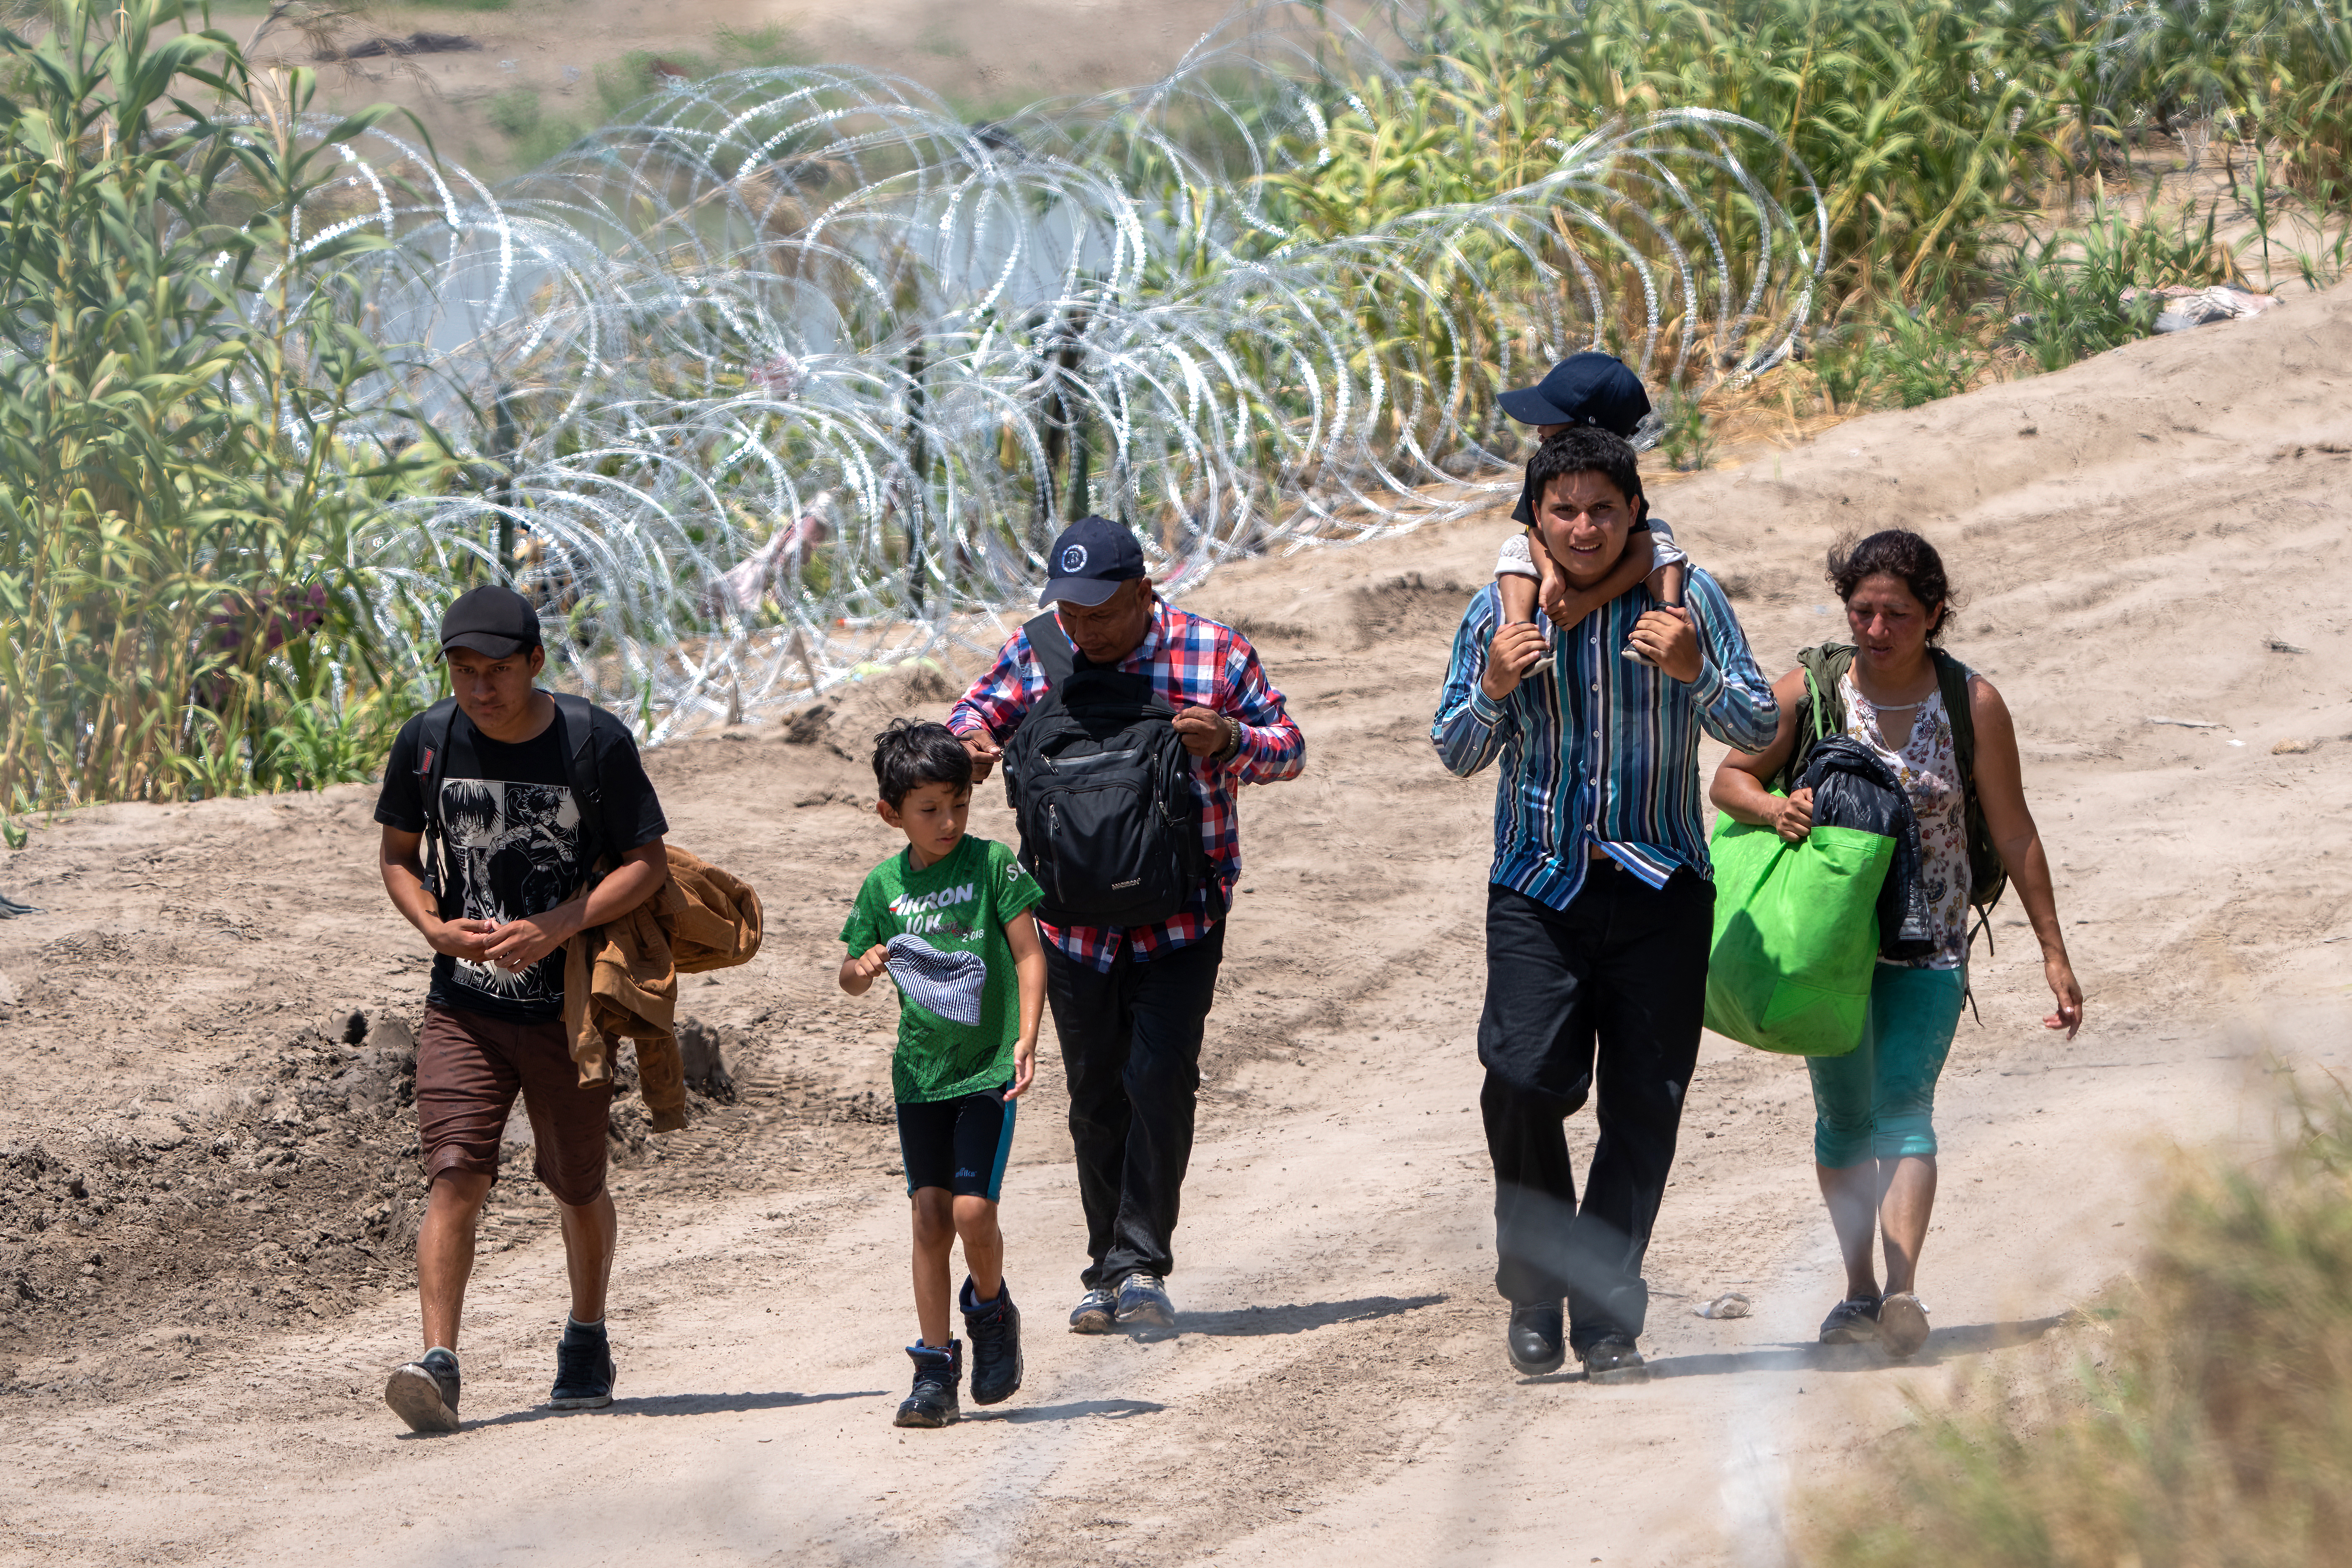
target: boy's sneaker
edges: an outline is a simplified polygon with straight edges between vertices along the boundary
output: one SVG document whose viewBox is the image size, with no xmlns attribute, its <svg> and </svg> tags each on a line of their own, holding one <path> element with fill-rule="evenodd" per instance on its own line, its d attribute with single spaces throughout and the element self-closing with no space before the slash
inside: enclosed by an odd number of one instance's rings
<svg viewBox="0 0 2352 1568">
<path fill-rule="evenodd" d="M 1068 1323 L 1070 1332 L 1085 1334 L 1105 1334 L 1113 1331 L 1118 1303 L 1118 1293 L 1108 1288 L 1089 1289 L 1070 1313 Z"/>
<path fill-rule="evenodd" d="M 976 1405 L 986 1405 L 1003 1402 L 1021 1387 L 1024 1367 L 1020 1333 L 1021 1315 L 1010 1294 L 1009 1285 L 1001 1279 L 999 1291 L 992 1300 L 984 1304 L 976 1301 L 971 1279 L 967 1275 L 959 1298 L 971 1349 L 971 1398 Z"/>
<path fill-rule="evenodd" d="M 1874 1342 L 1880 1338 L 1879 1314 L 1881 1303 L 1879 1296 L 1874 1295 L 1850 1297 L 1841 1301 L 1823 1321 L 1819 1334 L 1819 1343 L 1835 1345 Z"/>
<path fill-rule="evenodd" d="M 415 1433 L 453 1433 L 460 1429 L 457 1410 L 460 1388 L 459 1364 L 453 1352 L 436 1347 L 417 1361 L 397 1367 L 388 1378 L 383 1395 L 388 1405 Z"/>
<path fill-rule="evenodd" d="M 959 1390 L 962 1375 L 961 1342 L 951 1339 L 946 1348 L 934 1348 L 919 1343 L 906 1348 L 916 1367 L 911 1394 L 899 1405 L 893 1424 L 899 1427 L 939 1428 L 960 1421 Z"/>
<path fill-rule="evenodd" d="M 1647 1382 L 1651 1372 L 1632 1338 L 1622 1334 L 1610 1334 L 1577 1352 L 1591 1383 L 1607 1384 Z"/>
<path fill-rule="evenodd" d="M 1118 1287 L 1115 1320 L 1118 1327 L 1150 1335 L 1171 1333 L 1175 1326 L 1175 1311 L 1160 1276 L 1139 1272 L 1129 1275 Z"/>
<path fill-rule="evenodd" d="M 548 1407 L 559 1410 L 603 1408 L 611 1405 L 616 1369 L 610 1354 L 608 1337 L 601 1324 L 591 1330 L 570 1321 L 557 1348 L 557 1372 Z"/>
</svg>

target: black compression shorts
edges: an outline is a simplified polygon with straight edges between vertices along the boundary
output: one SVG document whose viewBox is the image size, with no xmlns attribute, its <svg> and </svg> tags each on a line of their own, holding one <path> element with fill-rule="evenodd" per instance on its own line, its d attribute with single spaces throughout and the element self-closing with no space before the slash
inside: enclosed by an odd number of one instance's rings
<svg viewBox="0 0 2352 1568">
<path fill-rule="evenodd" d="M 898 1103 L 896 1112 L 905 1174 L 909 1196 L 923 1186 L 945 1189 L 958 1195 L 975 1195 L 997 1202 L 1013 1138 L 1017 1103 L 1005 1100 L 1002 1089 L 977 1092 L 949 1100 Z"/>
</svg>

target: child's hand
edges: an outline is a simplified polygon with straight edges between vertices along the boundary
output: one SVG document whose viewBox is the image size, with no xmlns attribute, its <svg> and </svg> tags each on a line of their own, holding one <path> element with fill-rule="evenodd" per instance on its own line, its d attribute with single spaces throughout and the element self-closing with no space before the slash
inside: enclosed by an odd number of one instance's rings
<svg viewBox="0 0 2352 1568">
<path fill-rule="evenodd" d="M 1572 628 L 1589 611 L 1589 607 L 1573 606 L 1578 613 L 1571 615 L 1573 595 L 1563 574 L 1555 571 L 1545 574 L 1539 588 L 1539 602 L 1547 617 L 1564 630 Z"/>
<path fill-rule="evenodd" d="M 845 959 L 838 978 L 841 988 L 849 994 L 861 996 L 886 970 L 888 951 L 887 946 L 877 944 L 864 953 Z"/>
<path fill-rule="evenodd" d="M 1014 1080 L 1003 1096 L 1008 1101 L 1015 1100 L 1029 1089 L 1034 1082 L 1036 1062 L 1036 1048 L 1034 1037 L 1022 1038 L 1016 1045 Z"/>
</svg>

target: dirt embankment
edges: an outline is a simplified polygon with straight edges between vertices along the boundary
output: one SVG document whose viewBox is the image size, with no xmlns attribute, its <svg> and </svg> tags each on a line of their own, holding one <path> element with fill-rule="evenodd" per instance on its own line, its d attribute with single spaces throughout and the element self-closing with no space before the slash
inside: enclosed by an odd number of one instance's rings
<svg viewBox="0 0 2352 1568">
<path fill-rule="evenodd" d="M 413 1020 L 425 957 L 375 885 L 370 793 L 80 813 L 0 863 L 0 886 L 49 912 L 0 924 L 9 1072 L 0 1324 L 0 1511 L 25 1562 L 467 1562 L 540 1549 L 571 1562 L 1019 1563 L 1754 1563 L 1777 1553 L 1796 1484 L 1832 1484 L 1916 1389 L 1933 1396 L 2098 1347 L 2072 1311 L 2130 1263 L 2149 1140 L 2243 1131 L 2246 1063 L 2271 1047 L 2346 1071 L 2352 900 L 2352 289 L 2243 323 L 2131 346 L 2052 376 L 1842 426 L 1812 443 L 1659 485 L 1657 508 L 1726 584 L 1768 670 L 1841 626 L 1817 563 L 1839 532 L 1903 523 L 1942 544 L 1966 599 L 1952 642 L 2010 700 L 2090 1016 L 2071 1047 L 2038 1026 L 2048 1002 L 2016 905 L 2003 907 L 1940 1096 L 1944 1189 L 1921 1279 L 1937 1335 L 1909 1369 L 1810 1342 L 1838 1281 L 1811 1176 L 1802 1067 L 1707 1040 L 1649 1265 L 1655 1383 L 1638 1390 L 1513 1379 L 1501 1357 L 1474 1054 L 1493 780 L 1449 778 L 1425 740 L 1449 631 L 1490 564 L 1500 520 L 1227 569 L 1194 602 L 1250 628 L 1310 740 L 1306 777 L 1244 798 L 1244 877 L 1204 1059 L 1204 1102 L 1174 1279 L 1182 1333 L 1162 1346 L 1062 1335 L 1081 1235 L 1053 1049 L 1021 1121 L 1004 1199 L 1010 1275 L 1030 1316 L 1028 1383 L 1016 1401 L 947 1434 L 898 1434 L 887 1420 L 906 1378 L 905 1217 L 886 1126 L 889 1007 L 833 988 L 840 921 L 862 875 L 894 842 L 867 808 L 866 738 L 894 711 L 943 712 L 940 679 L 873 681 L 793 727 L 726 732 L 649 758 L 677 840 L 749 877 L 766 898 L 769 945 L 755 964 L 688 985 L 684 1007 L 719 1031 L 738 1092 L 616 1172 L 624 1231 L 613 1296 L 621 1401 L 605 1415 L 551 1420 L 541 1411 L 562 1300 L 561 1247 L 517 1160 L 467 1306 L 466 1433 L 408 1440 L 375 1402 L 384 1366 L 415 1348 L 398 1226 L 418 1196 L 395 1055 L 345 1042 L 348 1019 Z M 1730 1288 L 1755 1298 L 1751 1319 L 1700 1321 L 1690 1306 Z M 1011 833 L 992 788 L 973 828 Z"/>
<path fill-rule="evenodd" d="M 329 61 L 299 37 L 278 30 L 278 47 L 319 71 L 326 97 L 344 107 L 390 101 L 417 117 L 441 153 L 491 179 L 513 173 L 521 146 L 509 130 L 539 117 L 587 128 L 668 70 L 793 60 L 858 66 L 920 84 L 977 121 L 1046 97 L 1083 95 L 1147 83 L 1171 68 L 1234 8 L 1224 0 L 1004 0 L 980 8 L 929 0 L 815 0 L 786 5 L 769 0 L 684 0 L 656 5 L 641 0 L 516 0 L 499 9 L 459 10 L 430 4 L 377 4 L 334 45 L 358 58 Z M 220 12 L 219 24 L 243 41 L 264 15 L 257 8 Z M 402 53 L 390 40 L 414 49 L 417 34 L 434 35 L 431 52 Z M 644 76 L 619 69 L 630 56 L 651 57 Z M 722 31 L 751 41 L 730 52 Z"/>
</svg>

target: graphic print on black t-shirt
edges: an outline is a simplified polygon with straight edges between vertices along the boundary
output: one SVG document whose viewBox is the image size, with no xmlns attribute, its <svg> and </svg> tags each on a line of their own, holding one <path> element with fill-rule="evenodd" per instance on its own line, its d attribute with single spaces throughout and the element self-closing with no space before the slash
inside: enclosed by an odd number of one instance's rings
<svg viewBox="0 0 2352 1568">
<path fill-rule="evenodd" d="M 457 909 L 455 918 L 481 919 L 501 924 L 548 910 L 565 900 L 579 879 L 580 816 L 568 786 L 496 780 L 444 778 L 439 800 Z M 453 961 L 456 984 L 514 1004 L 561 1005 L 561 954 L 551 978 L 546 961 L 518 972 L 462 959 Z"/>
<path fill-rule="evenodd" d="M 445 877 L 439 891 L 439 917 L 506 922 L 540 915 L 573 897 L 590 870 L 582 857 L 592 852 L 570 784 L 564 727 L 560 720 L 529 741 L 507 743 L 483 737 L 460 712 L 449 721 L 438 805 Z M 521 974 L 436 953 L 428 1000 L 432 1005 L 528 1023 L 561 1017 L 565 954 L 561 947 Z M 625 849 L 648 844 L 667 834 L 667 823 L 626 726 L 600 709 L 593 716 L 594 773 L 602 797 L 602 831 Z M 387 762 L 375 820 L 404 833 L 422 834 L 428 816 L 423 796 L 421 720 L 412 720 L 401 730 Z"/>
</svg>

